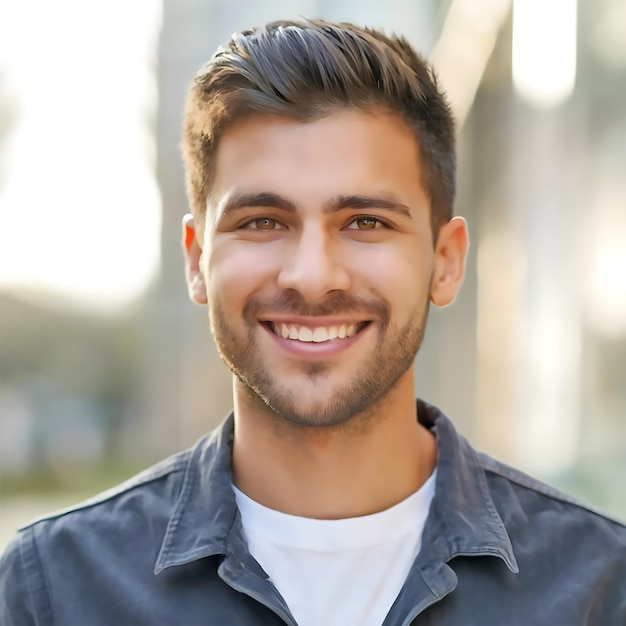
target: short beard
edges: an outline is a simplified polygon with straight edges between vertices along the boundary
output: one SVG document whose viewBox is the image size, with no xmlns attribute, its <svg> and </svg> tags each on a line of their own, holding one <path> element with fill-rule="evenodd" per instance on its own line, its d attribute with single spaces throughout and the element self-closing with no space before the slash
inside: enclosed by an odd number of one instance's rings
<svg viewBox="0 0 626 626">
<path fill-rule="evenodd" d="M 223 360 L 239 381 L 248 398 L 263 411 L 292 424 L 304 427 L 339 427 L 355 421 L 355 416 L 360 416 L 359 423 L 364 424 L 383 406 L 388 395 L 411 366 L 422 343 L 429 307 L 429 299 L 415 310 L 409 322 L 403 328 L 391 327 L 390 322 L 391 307 L 385 299 L 368 300 L 349 298 L 341 294 L 324 304 L 313 308 L 304 304 L 297 295 L 285 294 L 276 300 L 266 303 L 251 301 L 244 307 L 243 318 L 247 328 L 247 340 L 238 337 L 228 322 L 219 302 L 214 302 L 210 312 L 214 339 Z M 306 316 L 339 315 L 351 312 L 370 313 L 378 326 L 378 344 L 369 360 L 357 369 L 350 384 L 333 392 L 332 402 L 327 402 L 310 411 L 303 411 L 293 390 L 281 384 L 265 366 L 255 341 L 260 313 L 265 311 Z M 303 363 L 304 372 L 314 386 L 332 366 L 328 362 Z"/>
</svg>

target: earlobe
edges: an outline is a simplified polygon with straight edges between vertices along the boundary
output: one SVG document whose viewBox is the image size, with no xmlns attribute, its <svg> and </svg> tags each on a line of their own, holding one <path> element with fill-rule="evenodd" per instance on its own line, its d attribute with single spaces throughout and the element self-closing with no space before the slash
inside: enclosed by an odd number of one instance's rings
<svg viewBox="0 0 626 626">
<path fill-rule="evenodd" d="M 185 259 L 185 273 L 189 296 L 192 302 L 201 305 L 206 305 L 208 301 L 205 281 L 201 266 L 202 254 L 202 249 L 199 244 L 192 215 L 188 214 L 183 218 L 182 229 L 182 242 Z"/>
<path fill-rule="evenodd" d="M 430 297 L 432 303 L 437 306 L 444 307 L 453 303 L 464 278 L 466 257 L 469 243 L 466 221 L 461 217 L 454 217 L 440 228 L 439 234 L 435 251 L 435 262 Z"/>
</svg>

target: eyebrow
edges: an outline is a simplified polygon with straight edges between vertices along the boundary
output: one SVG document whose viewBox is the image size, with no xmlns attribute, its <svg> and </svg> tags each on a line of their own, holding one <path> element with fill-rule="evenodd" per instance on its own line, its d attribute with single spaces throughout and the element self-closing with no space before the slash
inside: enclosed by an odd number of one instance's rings
<svg viewBox="0 0 626 626">
<path fill-rule="evenodd" d="M 297 210 L 295 203 L 289 199 L 281 195 L 269 192 L 259 192 L 255 193 L 248 193 L 234 194 L 227 198 L 218 211 L 218 215 L 222 217 L 230 213 L 244 208 L 259 207 L 275 208 L 290 212 L 296 212 Z"/>
<path fill-rule="evenodd" d="M 370 209 L 382 209 L 387 210 L 412 219 L 410 208 L 391 195 L 378 195 L 374 196 L 358 195 L 342 195 L 333 199 L 324 206 L 324 212 L 333 212 L 345 209 L 367 210 Z"/>
<path fill-rule="evenodd" d="M 340 195 L 325 203 L 323 209 L 324 213 L 331 213 L 345 209 L 367 210 L 372 209 L 384 209 L 412 219 L 411 209 L 395 198 L 393 194 L 371 195 Z M 253 193 L 243 193 L 231 195 L 223 204 L 218 212 L 220 219 L 229 213 L 245 208 L 258 207 L 274 208 L 292 213 L 297 213 L 297 206 L 294 201 L 282 195 L 271 192 L 257 192 Z"/>
</svg>

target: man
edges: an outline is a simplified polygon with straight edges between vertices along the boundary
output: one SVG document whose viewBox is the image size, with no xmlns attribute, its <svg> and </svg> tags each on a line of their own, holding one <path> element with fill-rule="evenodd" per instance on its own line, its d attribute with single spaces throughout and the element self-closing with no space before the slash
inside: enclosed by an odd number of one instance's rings
<svg viewBox="0 0 626 626">
<path fill-rule="evenodd" d="M 207 306 L 216 346 L 233 375 L 234 412 L 220 427 L 191 450 L 167 460 L 110 492 L 22 529 L 1 562 L 1 624 L 296 624 L 303 625 L 498 624 L 622 624 L 626 615 L 626 528 L 472 449 L 437 409 L 414 399 L 413 362 L 423 336 L 429 304 L 450 305 L 462 281 L 467 247 L 466 222 L 452 215 L 455 173 L 453 117 L 429 68 L 405 41 L 346 24 L 307 21 L 278 23 L 234 35 L 199 74 L 188 95 L 183 146 L 192 215 L 183 221 L 186 275 L 192 301 Z"/>
</svg>

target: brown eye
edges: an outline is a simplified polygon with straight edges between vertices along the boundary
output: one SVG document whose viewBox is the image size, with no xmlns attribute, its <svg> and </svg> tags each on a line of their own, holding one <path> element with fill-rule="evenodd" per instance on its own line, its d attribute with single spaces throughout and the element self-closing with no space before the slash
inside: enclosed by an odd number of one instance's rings
<svg viewBox="0 0 626 626">
<path fill-rule="evenodd" d="M 271 218 L 258 218 L 250 221 L 250 227 L 256 230 L 272 230 L 276 229 L 277 225 L 277 221 Z"/>
<path fill-rule="evenodd" d="M 354 220 L 354 221 L 351 225 L 352 228 L 357 229 L 362 231 L 369 230 L 374 230 L 378 228 L 381 224 L 377 219 L 369 217 L 362 217 Z"/>
</svg>

